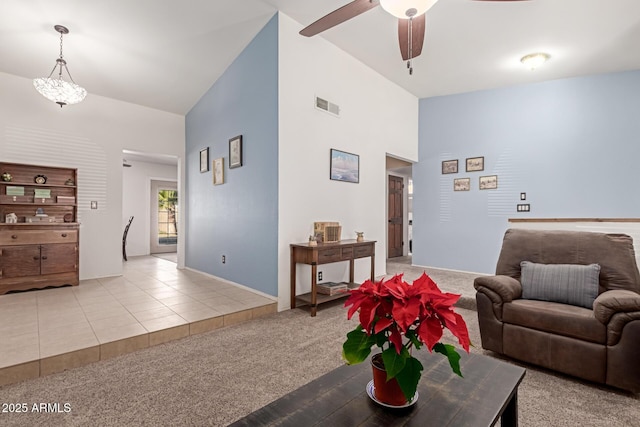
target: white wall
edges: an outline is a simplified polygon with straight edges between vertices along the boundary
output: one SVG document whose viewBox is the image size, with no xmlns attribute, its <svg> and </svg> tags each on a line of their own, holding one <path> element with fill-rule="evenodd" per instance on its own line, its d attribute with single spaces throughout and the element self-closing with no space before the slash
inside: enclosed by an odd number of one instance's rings
<svg viewBox="0 0 640 427">
<path fill-rule="evenodd" d="M 279 310 L 289 308 L 289 244 L 307 241 L 314 221 L 340 221 L 343 239 L 355 239 L 355 230 L 364 231 L 366 240 L 376 240 L 376 275 L 385 274 L 386 244 L 386 154 L 416 162 L 418 157 L 418 99 L 320 37 L 306 38 L 298 34 L 302 26 L 280 12 L 279 23 L 279 246 L 278 286 Z M 329 155 L 331 147 L 360 155 L 360 183 L 355 184 L 329 180 Z M 340 281 L 348 278 L 348 262 L 321 266 L 325 281 Z M 341 107 L 341 118 L 336 118 L 313 107 L 315 94 L 337 104 Z M 307 292 L 310 286 L 310 267 L 301 265 L 298 269 L 298 293 Z M 361 282 L 369 276 L 369 258 L 356 261 L 355 280 Z"/>
<path fill-rule="evenodd" d="M 150 192 L 151 180 L 172 181 L 177 181 L 177 167 L 170 165 L 129 160 L 126 162 L 132 166 L 123 169 L 123 187 L 122 194 L 123 198 L 122 221 L 122 231 L 129 220 L 130 216 L 134 215 L 134 220 L 129 230 L 127 238 L 127 256 L 150 255 L 150 221 L 151 215 Z"/>
<path fill-rule="evenodd" d="M 0 73 L 0 92 L 3 101 L 0 105 L 0 157 L 4 161 L 78 168 L 80 239 L 80 279 L 120 275 L 122 271 L 122 148 L 136 151 L 160 153 L 179 157 L 179 170 L 183 170 L 184 144 L 185 137 L 183 116 L 164 112 L 91 94 L 91 87 L 87 88 L 89 95 L 81 104 L 61 108 L 43 97 L 34 89 L 31 80 L 7 74 Z M 89 207 L 91 200 L 98 201 L 98 209 L 92 211 Z"/>
</svg>

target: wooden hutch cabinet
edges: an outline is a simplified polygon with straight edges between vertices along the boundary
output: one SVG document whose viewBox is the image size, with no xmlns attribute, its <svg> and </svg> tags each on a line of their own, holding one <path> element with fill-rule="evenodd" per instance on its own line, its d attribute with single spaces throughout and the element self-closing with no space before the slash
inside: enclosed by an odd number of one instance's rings
<svg viewBox="0 0 640 427">
<path fill-rule="evenodd" d="M 15 290 L 39 289 L 50 286 L 79 285 L 79 225 L 77 221 L 77 169 L 0 162 L 0 295 Z"/>
</svg>

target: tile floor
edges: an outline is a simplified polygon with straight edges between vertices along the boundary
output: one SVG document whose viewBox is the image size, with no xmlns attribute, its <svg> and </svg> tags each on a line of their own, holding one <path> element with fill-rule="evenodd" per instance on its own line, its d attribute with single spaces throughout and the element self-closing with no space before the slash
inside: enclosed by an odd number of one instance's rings
<svg viewBox="0 0 640 427">
<path fill-rule="evenodd" d="M 175 263 L 161 258 L 149 257 L 131 257 L 124 265 L 123 276 L 83 281 L 78 286 L 57 288 L 4 295 L 0 295 L 0 385 L 48 374 L 115 356 L 139 349 L 210 330 L 277 311 L 276 301 L 230 284 L 189 270 L 177 270 Z"/>
</svg>

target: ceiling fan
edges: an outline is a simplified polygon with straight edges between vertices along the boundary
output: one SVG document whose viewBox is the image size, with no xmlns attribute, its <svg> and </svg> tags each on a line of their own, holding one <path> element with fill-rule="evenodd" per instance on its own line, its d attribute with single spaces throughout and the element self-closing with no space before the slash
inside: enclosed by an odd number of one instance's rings
<svg viewBox="0 0 640 427">
<path fill-rule="evenodd" d="M 313 36 L 344 22 L 380 5 L 385 11 L 398 18 L 398 33 L 400 49 L 403 60 L 407 61 L 407 67 L 412 75 L 411 60 L 421 54 L 424 40 L 425 28 L 425 13 L 439 0 L 354 0 L 319 19 L 299 32 L 302 36 Z M 477 1 L 501 1 L 508 2 L 529 0 L 473 0 Z"/>
</svg>

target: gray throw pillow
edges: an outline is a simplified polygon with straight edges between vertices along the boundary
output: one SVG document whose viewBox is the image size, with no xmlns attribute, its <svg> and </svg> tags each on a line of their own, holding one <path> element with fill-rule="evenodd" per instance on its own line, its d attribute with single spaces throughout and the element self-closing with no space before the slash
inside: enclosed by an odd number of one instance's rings
<svg viewBox="0 0 640 427">
<path fill-rule="evenodd" d="M 598 294 L 600 266 L 596 264 L 585 265 L 563 264 L 539 264 L 526 261 L 521 261 L 521 270 L 522 298 L 548 301 L 568 304 L 592 309 L 594 301 Z"/>
</svg>

